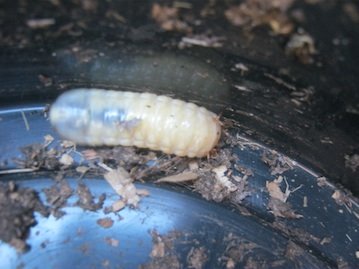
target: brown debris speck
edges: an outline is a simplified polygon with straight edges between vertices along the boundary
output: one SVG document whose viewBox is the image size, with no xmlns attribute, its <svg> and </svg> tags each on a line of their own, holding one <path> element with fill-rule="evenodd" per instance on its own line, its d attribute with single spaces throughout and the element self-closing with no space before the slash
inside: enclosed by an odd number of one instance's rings
<svg viewBox="0 0 359 269">
<path fill-rule="evenodd" d="M 101 218 L 97 220 L 97 224 L 102 227 L 106 229 L 112 227 L 114 223 L 114 222 L 111 218 L 107 217 L 103 218 Z"/>
</svg>

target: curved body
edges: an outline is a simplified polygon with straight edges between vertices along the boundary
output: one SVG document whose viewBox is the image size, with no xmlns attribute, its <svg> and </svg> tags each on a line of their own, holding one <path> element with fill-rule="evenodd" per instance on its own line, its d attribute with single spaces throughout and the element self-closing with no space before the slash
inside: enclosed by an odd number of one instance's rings
<svg viewBox="0 0 359 269">
<path fill-rule="evenodd" d="M 57 99 L 50 109 L 50 120 L 52 124 L 62 136 L 79 144 L 96 145 L 113 145 L 134 146 L 156 150 L 160 150 L 168 154 L 174 154 L 179 156 L 198 157 L 206 156 L 217 143 L 220 137 L 221 129 L 217 115 L 197 105 L 168 97 L 147 93 L 124 92 L 95 89 L 79 89 L 66 92 Z"/>
</svg>

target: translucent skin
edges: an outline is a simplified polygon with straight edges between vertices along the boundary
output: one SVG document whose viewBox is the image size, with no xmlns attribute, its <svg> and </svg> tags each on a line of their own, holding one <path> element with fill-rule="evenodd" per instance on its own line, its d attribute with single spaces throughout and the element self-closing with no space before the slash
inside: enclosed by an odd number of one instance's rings
<svg viewBox="0 0 359 269">
<path fill-rule="evenodd" d="M 165 153 L 191 157 L 205 157 L 217 143 L 220 137 L 221 129 L 217 115 L 192 103 L 188 103 L 180 100 L 148 93 L 123 92 L 94 89 L 78 89 L 63 93 L 55 102 L 50 109 L 50 120 L 52 124 L 62 136 L 79 144 L 96 145 L 113 145 L 134 146 L 156 150 L 160 150 Z"/>
</svg>

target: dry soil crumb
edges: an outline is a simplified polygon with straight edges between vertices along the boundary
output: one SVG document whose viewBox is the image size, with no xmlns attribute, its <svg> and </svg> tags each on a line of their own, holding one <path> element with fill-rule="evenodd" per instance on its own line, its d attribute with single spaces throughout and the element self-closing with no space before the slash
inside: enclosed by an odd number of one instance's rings
<svg viewBox="0 0 359 269">
<path fill-rule="evenodd" d="M 35 211 L 47 217 L 49 215 L 49 211 L 47 207 L 43 205 L 36 191 L 28 188 L 18 188 L 16 184 L 12 182 L 7 183 L 0 183 L 0 239 L 16 248 L 19 251 L 25 251 L 27 248 L 26 240 L 29 234 L 30 228 L 36 224 L 34 213 Z"/>
</svg>

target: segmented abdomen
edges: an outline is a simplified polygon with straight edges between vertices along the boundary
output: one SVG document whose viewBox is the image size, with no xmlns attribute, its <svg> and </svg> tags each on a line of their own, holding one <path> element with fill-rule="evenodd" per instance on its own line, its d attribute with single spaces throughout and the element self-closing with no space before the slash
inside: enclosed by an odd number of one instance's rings
<svg viewBox="0 0 359 269">
<path fill-rule="evenodd" d="M 217 115 L 192 103 L 188 103 L 180 100 L 148 93 L 123 92 L 94 89 L 79 89 L 66 92 L 58 98 L 52 106 L 50 112 L 50 121 L 61 135 L 80 144 L 97 145 L 113 145 L 134 146 L 159 150 L 169 154 L 175 154 L 179 156 L 200 157 L 207 155 L 212 148 L 216 145 L 219 139 L 221 130 Z"/>
</svg>

